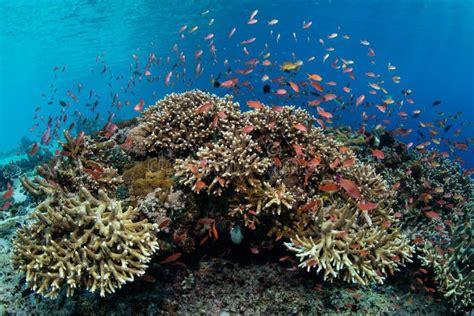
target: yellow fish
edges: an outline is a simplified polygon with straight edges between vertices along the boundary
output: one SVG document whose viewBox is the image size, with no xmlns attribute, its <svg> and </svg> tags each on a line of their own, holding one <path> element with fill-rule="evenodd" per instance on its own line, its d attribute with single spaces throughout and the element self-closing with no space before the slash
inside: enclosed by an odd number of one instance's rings
<svg viewBox="0 0 474 316">
<path fill-rule="evenodd" d="M 303 61 L 299 60 L 293 63 L 291 62 L 284 62 L 281 66 L 280 64 L 280 69 L 284 71 L 294 70 L 298 68 L 302 65 L 303 65 Z"/>
</svg>

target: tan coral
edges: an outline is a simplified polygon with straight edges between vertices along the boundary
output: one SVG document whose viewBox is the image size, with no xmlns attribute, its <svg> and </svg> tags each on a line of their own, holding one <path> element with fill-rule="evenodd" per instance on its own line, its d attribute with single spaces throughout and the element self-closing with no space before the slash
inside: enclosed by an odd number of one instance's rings
<svg viewBox="0 0 474 316">
<path fill-rule="evenodd" d="M 262 175 L 269 167 L 272 163 L 270 159 L 262 156 L 261 149 L 247 134 L 241 133 L 224 132 L 221 139 L 218 142 L 209 144 L 200 148 L 196 154 L 196 159 L 191 157 L 184 160 L 178 159 L 175 164 L 176 176 L 180 177 L 180 183 L 188 186 L 193 187 L 197 181 L 204 181 L 208 187 L 207 191 L 217 195 L 221 193 L 223 188 L 235 187 L 238 180 L 242 178 L 247 179 L 251 179 Z"/>
<path fill-rule="evenodd" d="M 41 203 L 33 214 L 35 222 L 18 230 L 14 243 L 13 265 L 26 274 L 26 280 L 30 288 L 38 293 L 47 297 L 56 297 L 62 288 L 66 288 L 68 296 L 72 296 L 76 288 L 84 287 L 92 292 L 98 291 L 102 297 L 107 293 L 113 293 L 125 283 L 133 281 L 135 277 L 143 275 L 151 256 L 158 248 L 156 236 L 156 227 L 145 220 L 138 220 L 138 211 L 131 207 L 123 210 L 120 202 L 108 198 L 103 191 L 99 191 L 97 199 L 83 187 L 77 195 L 66 196 L 62 193 L 57 193 Z"/>
<path fill-rule="evenodd" d="M 231 96 L 221 98 L 198 90 L 194 90 L 179 94 L 172 93 L 145 110 L 137 126 L 131 129 L 128 136 L 132 144 L 127 151 L 136 155 L 141 155 L 165 151 L 171 151 L 175 156 L 195 151 L 202 145 L 212 140 L 214 136 L 218 135 L 223 131 L 236 129 L 235 124 L 241 124 L 239 105 L 233 102 Z M 200 106 L 210 105 L 208 109 L 200 111 Z"/>
</svg>

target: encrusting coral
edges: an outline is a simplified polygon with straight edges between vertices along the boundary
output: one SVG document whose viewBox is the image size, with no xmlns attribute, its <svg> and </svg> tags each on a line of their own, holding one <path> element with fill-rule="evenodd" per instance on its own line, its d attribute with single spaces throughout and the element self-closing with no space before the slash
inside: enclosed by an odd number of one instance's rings
<svg viewBox="0 0 474 316">
<path fill-rule="evenodd" d="M 104 192 L 100 190 L 96 198 L 83 187 L 77 195 L 68 196 L 59 192 L 51 195 L 39 205 L 33 214 L 35 221 L 19 230 L 14 241 L 13 265 L 17 269 L 25 273 L 27 283 L 32 290 L 47 297 L 56 297 L 62 288 L 66 288 L 68 296 L 72 296 L 76 288 L 84 287 L 91 292 L 98 291 L 101 296 L 114 292 L 124 284 L 144 274 L 151 256 L 158 248 L 156 236 L 156 227 L 145 219 L 140 221 L 138 217 L 139 213 L 135 208 L 122 209 L 121 203 L 108 198 Z"/>
</svg>

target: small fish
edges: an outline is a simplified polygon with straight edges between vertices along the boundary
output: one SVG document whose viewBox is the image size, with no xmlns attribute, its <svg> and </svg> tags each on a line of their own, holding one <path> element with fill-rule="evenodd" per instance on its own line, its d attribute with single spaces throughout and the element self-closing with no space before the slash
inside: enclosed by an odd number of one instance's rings
<svg viewBox="0 0 474 316">
<path fill-rule="evenodd" d="M 361 198 L 361 193 L 357 185 L 352 181 L 347 179 L 341 178 L 339 181 L 339 182 L 341 186 L 348 194 L 349 195 L 354 198 L 359 199 Z"/>
<path fill-rule="evenodd" d="M 161 264 L 165 264 L 173 262 L 179 259 L 182 255 L 182 253 L 178 252 L 175 253 L 171 255 L 159 262 Z"/>
<path fill-rule="evenodd" d="M 138 112 L 142 111 L 143 107 L 145 103 L 144 99 L 140 99 L 139 103 L 138 103 L 134 106 L 134 110 Z"/>
<path fill-rule="evenodd" d="M 269 21 L 268 24 L 269 25 L 274 25 L 278 23 L 280 21 L 276 19 L 273 19 Z"/>
<path fill-rule="evenodd" d="M 365 99 L 365 95 L 360 95 L 356 100 L 356 101 L 355 105 L 358 106 L 363 103 L 364 99 Z"/>
<path fill-rule="evenodd" d="M 208 102 L 204 103 L 197 108 L 196 107 L 195 113 L 199 113 L 198 114 L 207 112 L 208 111 L 214 107 L 214 104 L 211 102 Z"/>
<path fill-rule="evenodd" d="M 242 132 L 245 134 L 248 134 L 252 132 L 255 128 L 253 125 L 249 124 L 247 125 L 242 128 Z"/>
<path fill-rule="evenodd" d="M 233 78 L 235 79 L 232 79 L 225 81 L 220 84 L 221 87 L 228 88 L 234 87 L 238 82 L 238 78 Z"/>
<path fill-rule="evenodd" d="M 385 156 L 384 152 L 378 149 L 373 149 L 372 152 L 372 156 L 377 157 L 375 158 L 381 159 L 381 160 L 385 158 Z"/>
<path fill-rule="evenodd" d="M 232 28 L 228 35 L 229 40 L 234 34 L 235 34 L 236 30 L 235 26 L 234 28 Z"/>
<path fill-rule="evenodd" d="M 312 23 L 312 21 L 307 21 L 309 22 L 303 22 L 303 27 L 301 28 L 305 29 L 309 29 L 307 28 L 311 27 Z"/>
<path fill-rule="evenodd" d="M 378 206 L 377 204 L 369 202 L 365 202 L 363 203 L 359 203 L 358 206 L 361 210 L 372 210 L 377 208 Z"/>
<path fill-rule="evenodd" d="M 288 81 L 289 86 L 297 93 L 299 92 L 299 88 L 298 85 L 290 81 L 289 83 Z"/>
<path fill-rule="evenodd" d="M 300 123 L 296 123 L 298 124 L 293 125 L 293 129 L 294 128 L 300 131 L 305 132 L 307 131 L 307 127 Z"/>
<path fill-rule="evenodd" d="M 334 192 L 339 190 L 340 188 L 337 184 L 333 183 L 329 183 L 329 184 L 318 185 L 320 186 L 318 187 L 320 191 L 329 192 Z"/>
</svg>

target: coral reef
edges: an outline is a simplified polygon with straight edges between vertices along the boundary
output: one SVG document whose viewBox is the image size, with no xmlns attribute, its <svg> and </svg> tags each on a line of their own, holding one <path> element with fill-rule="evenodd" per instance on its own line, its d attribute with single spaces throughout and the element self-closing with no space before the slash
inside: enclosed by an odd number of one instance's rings
<svg viewBox="0 0 474 316">
<path fill-rule="evenodd" d="M 39 205 L 33 214 L 35 221 L 19 230 L 14 241 L 15 251 L 13 255 L 13 265 L 25 274 L 29 287 L 38 293 L 48 297 L 56 297 L 62 288 L 66 287 L 68 296 L 72 295 L 77 287 L 84 287 L 92 292 L 99 291 L 101 296 L 113 292 L 127 282 L 133 281 L 135 277 L 143 275 L 151 256 L 158 248 L 155 232 L 156 228 L 146 220 L 137 221 L 138 211 L 131 207 L 123 211 L 120 202 L 109 199 L 103 191 L 99 191 L 98 198 L 82 187 L 78 195 L 69 197 L 59 192 L 49 197 Z"/>
<path fill-rule="evenodd" d="M 357 289 L 357 294 L 389 285 L 398 270 L 420 269 L 419 259 L 432 272 L 441 292 L 454 304 L 463 305 L 464 311 L 472 307 L 472 270 L 470 261 L 472 256 L 471 233 L 459 229 L 472 226 L 468 220 L 471 181 L 463 176 L 460 167 L 436 152 L 409 152 L 405 146 L 383 131 L 353 133 L 347 129 L 321 129 L 312 124 L 316 119 L 306 111 L 290 106 L 269 107 L 254 100 L 250 111 L 242 112 L 230 96 L 220 97 L 196 90 L 179 94 L 171 94 L 145 110 L 139 119 L 117 125 L 107 122 L 108 127 L 87 136 L 80 132 L 75 138 L 66 133 L 60 154 L 36 169 L 38 177 L 21 178 L 22 186 L 40 203 L 33 215 L 34 221 L 19 230 L 14 242 L 14 266 L 26 274 L 29 287 L 43 295 L 56 297 L 64 287 L 68 295 L 72 295 L 76 286 L 107 295 L 143 274 L 148 262 L 151 267 L 139 282 L 163 281 L 163 270 L 191 271 L 210 257 L 246 260 L 251 256 L 291 263 L 290 271 L 299 271 L 298 267 L 316 272 L 311 279 L 332 282 L 331 289 L 347 284 Z M 200 282 L 189 275 L 180 281 L 183 297 L 197 298 L 188 291 Z M 318 304 L 296 305 L 294 311 L 316 312 L 322 307 Z M 288 308 L 279 309 L 266 306 L 257 312 L 291 312 Z M 337 311 L 356 311 L 357 307 L 347 307 L 334 300 Z M 182 310 L 170 303 L 170 312 Z M 221 310 L 234 306 L 226 301 Z M 281 299 L 294 299 L 293 293 Z M 185 312 L 195 312 L 194 306 Z M 377 290 L 377 297 L 384 296 Z"/>
</svg>

